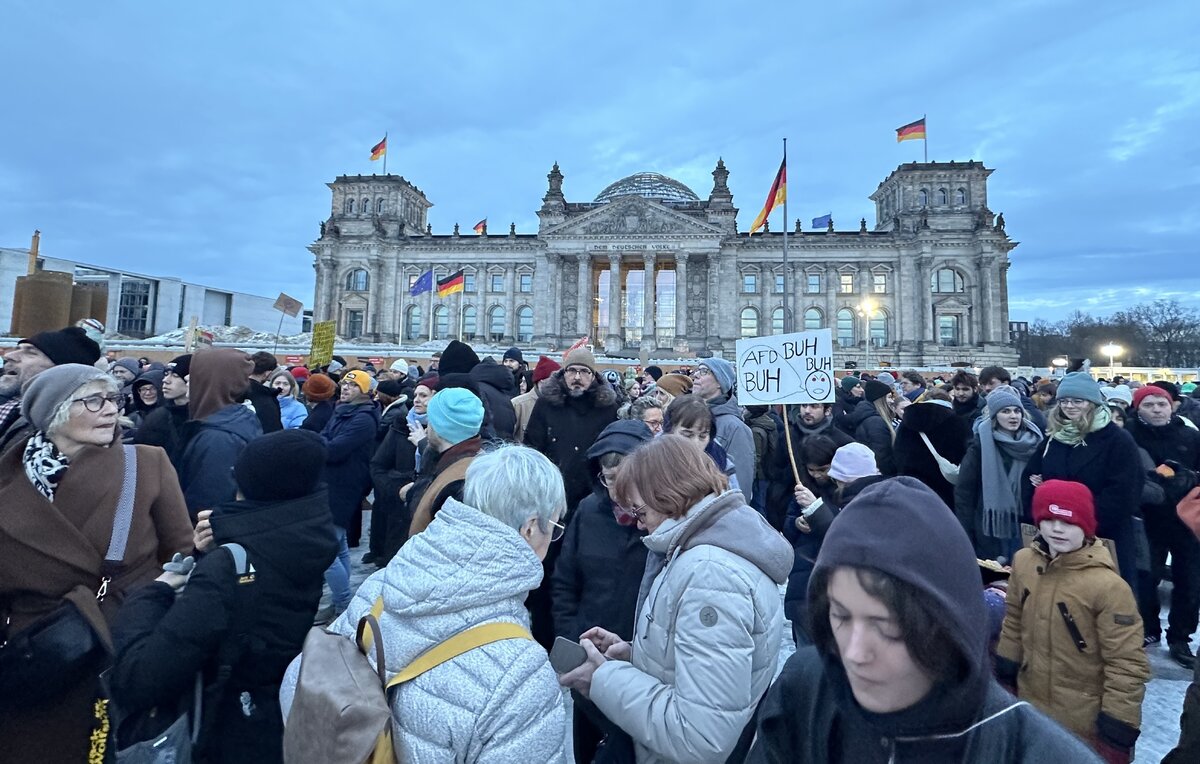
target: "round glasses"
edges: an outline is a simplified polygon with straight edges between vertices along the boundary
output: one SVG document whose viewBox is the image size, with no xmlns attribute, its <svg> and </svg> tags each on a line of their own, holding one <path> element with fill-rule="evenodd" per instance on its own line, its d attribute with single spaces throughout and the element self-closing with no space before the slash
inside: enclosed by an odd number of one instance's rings
<svg viewBox="0 0 1200 764">
<path fill-rule="evenodd" d="M 100 412 L 104 407 L 104 403 L 111 403 L 118 408 L 120 408 L 119 404 L 123 397 L 120 393 L 101 394 L 97 393 L 83 398 L 75 399 L 71 402 L 77 402 L 82 403 L 87 411 L 94 413 Z"/>
</svg>

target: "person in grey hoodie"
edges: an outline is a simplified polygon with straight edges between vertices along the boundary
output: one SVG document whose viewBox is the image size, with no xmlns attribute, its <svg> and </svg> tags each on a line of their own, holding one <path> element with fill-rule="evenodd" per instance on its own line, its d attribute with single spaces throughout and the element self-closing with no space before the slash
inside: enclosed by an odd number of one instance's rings
<svg viewBox="0 0 1200 764">
<path fill-rule="evenodd" d="M 754 439 L 750 427 L 744 422 L 742 410 L 735 398 L 736 380 L 734 367 L 730 362 L 719 358 L 707 358 L 699 362 L 693 376 L 693 393 L 705 400 L 713 410 L 717 428 L 713 435 L 715 440 L 727 452 L 735 467 L 738 484 L 748 503 L 753 500 L 753 485 L 756 465 Z"/>
<path fill-rule="evenodd" d="M 631 643 L 606 629 L 592 628 L 580 638 L 588 657 L 582 666 L 560 677 L 560 682 L 590 699 L 602 713 L 632 738 L 638 763 L 725 762 L 737 746 L 775 672 L 784 621 L 778 587 L 786 580 L 794 559 L 791 545 L 734 491 L 706 454 L 682 437 L 668 433 L 638 448 L 622 463 L 612 490 L 614 502 L 638 518 L 638 526 L 650 532 L 644 542 L 649 551 Z"/>
<path fill-rule="evenodd" d="M 529 629 L 529 616 L 523 600 L 542 579 L 541 559 L 561 532 L 566 500 L 561 476 L 545 456 L 522 446 L 503 446 L 476 458 L 467 471 L 463 503 L 449 498 L 427 529 L 407 542 L 384 569 L 370 576 L 360 587 L 347 611 L 330 626 L 330 630 L 353 641 L 359 621 L 380 597 L 384 608 L 379 618 L 388 677 L 397 674 L 421 654 L 467 628 L 489 623 L 510 623 Z M 565 762 L 565 707 L 545 650 L 529 637 L 507 639 L 476 647 L 391 690 L 392 736 L 399 762 Z M 302 661 L 297 657 L 287 669 L 279 698 L 286 723 Z M 367 655 L 374 668 L 375 652 Z"/>
</svg>

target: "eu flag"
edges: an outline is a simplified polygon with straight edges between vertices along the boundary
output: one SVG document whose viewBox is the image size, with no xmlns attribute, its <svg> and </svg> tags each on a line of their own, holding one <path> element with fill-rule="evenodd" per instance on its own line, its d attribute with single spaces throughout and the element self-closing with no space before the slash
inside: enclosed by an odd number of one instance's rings
<svg viewBox="0 0 1200 764">
<path fill-rule="evenodd" d="M 822 216 L 812 219 L 812 230 L 826 229 L 832 221 L 830 213 Z"/>
<path fill-rule="evenodd" d="M 433 271 L 431 270 L 421 275 L 412 286 L 410 290 L 410 296 L 414 297 L 433 289 Z"/>
</svg>

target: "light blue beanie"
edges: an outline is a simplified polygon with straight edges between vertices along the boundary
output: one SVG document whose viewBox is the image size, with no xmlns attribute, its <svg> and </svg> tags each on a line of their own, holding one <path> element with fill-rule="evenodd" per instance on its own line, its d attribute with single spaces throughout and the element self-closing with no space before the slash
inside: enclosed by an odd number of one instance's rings
<svg viewBox="0 0 1200 764">
<path fill-rule="evenodd" d="M 469 391 L 461 388 L 450 388 L 437 392 L 430 400 L 427 410 L 427 423 L 440 437 L 451 445 L 455 445 L 478 435 L 484 418 L 483 405 L 479 398 Z"/>
<path fill-rule="evenodd" d="M 1091 375 L 1085 372 L 1073 372 L 1065 375 L 1063 379 L 1058 385 L 1056 398 L 1075 398 L 1088 401 L 1098 406 L 1102 406 L 1105 402 L 1098 383 Z"/>
<path fill-rule="evenodd" d="M 698 363 L 698 367 L 702 367 L 706 368 L 711 372 L 721 388 L 722 393 L 729 393 L 733 387 L 736 381 L 735 371 L 733 366 L 730 362 L 720 358 L 713 357 L 705 359 Z"/>
</svg>

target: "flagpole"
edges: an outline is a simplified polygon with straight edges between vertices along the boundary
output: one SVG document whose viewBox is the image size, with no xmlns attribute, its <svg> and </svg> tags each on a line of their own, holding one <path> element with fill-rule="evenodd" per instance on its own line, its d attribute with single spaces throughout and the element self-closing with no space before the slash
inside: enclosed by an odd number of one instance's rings
<svg viewBox="0 0 1200 764">
<path fill-rule="evenodd" d="M 384 145 L 383 168 L 383 173 L 386 177 L 387 173 L 387 147 L 386 143 L 387 139 L 387 132 L 385 131 Z"/>
<path fill-rule="evenodd" d="M 927 136 L 928 132 L 927 115 L 923 114 L 924 133 L 925 137 L 923 138 L 924 156 L 924 162 L 928 164 L 928 147 Z"/>
<path fill-rule="evenodd" d="M 788 230 L 789 224 L 786 182 L 785 177 L 785 190 L 783 208 L 784 219 L 783 224 L 783 264 L 785 285 L 784 300 L 783 332 L 788 334 L 791 330 L 791 313 L 790 308 L 792 283 L 789 259 L 788 240 Z M 787 148 L 787 140 L 786 136 L 783 140 L 784 167 L 786 172 Z"/>
<path fill-rule="evenodd" d="M 437 290 L 436 268 L 431 264 L 431 286 L 429 302 L 429 340 L 432 341 L 434 332 L 434 296 Z"/>
</svg>

